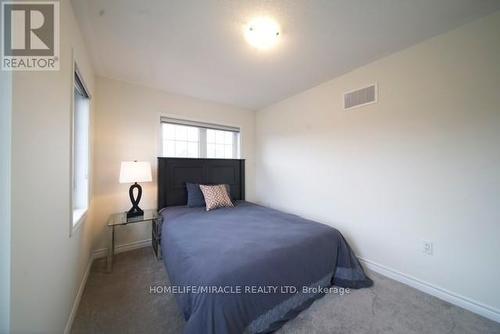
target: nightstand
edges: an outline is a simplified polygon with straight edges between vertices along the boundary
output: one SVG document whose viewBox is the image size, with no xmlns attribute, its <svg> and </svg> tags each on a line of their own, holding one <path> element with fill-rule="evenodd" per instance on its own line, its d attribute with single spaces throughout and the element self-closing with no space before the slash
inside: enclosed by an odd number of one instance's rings
<svg viewBox="0 0 500 334">
<path fill-rule="evenodd" d="M 158 260 L 162 259 L 161 248 L 161 235 L 163 219 L 161 215 L 158 218 L 152 221 L 152 247 L 155 255 Z"/>
<path fill-rule="evenodd" d="M 123 212 L 110 215 L 107 225 L 110 229 L 110 243 L 108 248 L 107 267 L 108 272 L 112 271 L 113 260 L 115 248 L 115 226 L 122 226 L 130 224 L 145 223 L 152 223 L 152 245 L 155 255 L 159 260 L 161 257 L 160 243 L 161 225 L 161 217 L 155 209 L 151 209 L 149 210 L 144 210 L 144 215 L 127 219 L 127 213 Z"/>
</svg>

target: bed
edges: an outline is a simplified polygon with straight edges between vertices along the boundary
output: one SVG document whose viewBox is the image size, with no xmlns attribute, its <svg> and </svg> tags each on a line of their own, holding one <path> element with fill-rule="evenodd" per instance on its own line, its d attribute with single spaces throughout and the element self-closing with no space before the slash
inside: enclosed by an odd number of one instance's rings
<svg viewBox="0 0 500 334">
<path fill-rule="evenodd" d="M 339 231 L 329 226 L 248 202 L 244 200 L 244 160 L 158 158 L 158 203 L 163 220 L 161 235 L 161 247 L 164 261 L 172 286 L 176 288 L 175 298 L 186 321 L 185 334 L 206 333 L 210 334 L 239 333 L 264 333 L 273 332 L 310 305 L 315 300 L 323 295 L 329 287 L 359 288 L 371 286 L 372 282 L 365 274 L 357 259 Z M 235 203 L 235 208 L 222 208 L 207 212 L 202 208 L 186 208 L 185 182 L 229 184 Z"/>
</svg>

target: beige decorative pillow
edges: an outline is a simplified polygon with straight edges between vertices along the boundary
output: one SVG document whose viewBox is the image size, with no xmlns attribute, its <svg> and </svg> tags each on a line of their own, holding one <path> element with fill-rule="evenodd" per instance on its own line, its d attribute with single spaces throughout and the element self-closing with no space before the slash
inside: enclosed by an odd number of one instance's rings
<svg viewBox="0 0 500 334">
<path fill-rule="evenodd" d="M 206 204 L 206 211 L 210 211 L 210 210 L 222 207 L 232 207 L 234 206 L 230 198 L 226 185 L 220 184 L 222 185 L 200 185 L 200 188 L 203 194 Z"/>
</svg>

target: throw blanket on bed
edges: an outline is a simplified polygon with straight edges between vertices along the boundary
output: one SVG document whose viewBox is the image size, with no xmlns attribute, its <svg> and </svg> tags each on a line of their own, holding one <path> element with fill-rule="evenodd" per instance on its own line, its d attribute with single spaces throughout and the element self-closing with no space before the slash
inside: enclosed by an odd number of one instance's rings
<svg viewBox="0 0 500 334">
<path fill-rule="evenodd" d="M 186 321 L 185 334 L 200 334 L 266 333 L 274 331 L 324 294 L 324 289 L 334 285 L 346 288 L 358 288 L 371 286 L 372 282 L 365 274 L 357 259 L 340 233 L 332 227 L 251 203 L 242 201 L 237 203 L 235 208 L 223 208 L 207 212 L 202 208 L 170 207 L 162 210 L 163 222 L 161 241 L 163 257 L 172 286 L 176 288 L 176 299 Z"/>
</svg>

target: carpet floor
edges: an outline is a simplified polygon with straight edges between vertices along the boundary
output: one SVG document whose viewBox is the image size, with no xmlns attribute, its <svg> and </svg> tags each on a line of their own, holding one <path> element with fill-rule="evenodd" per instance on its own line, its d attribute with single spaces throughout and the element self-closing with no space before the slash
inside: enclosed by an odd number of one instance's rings
<svg viewBox="0 0 500 334">
<path fill-rule="evenodd" d="M 277 333 L 281 334 L 310 333 L 330 334 L 399 333 L 409 334 L 436 333 L 460 333 L 483 334 L 500 333 L 499 324 L 375 273 L 368 273 L 375 283 L 370 289 L 352 290 L 349 295 L 328 294 L 314 303 L 294 319 L 286 323 Z M 87 333 L 164 333 L 169 334 L 182 333 L 184 322 L 172 294 L 150 294 L 150 286 L 164 286 L 170 284 L 162 262 L 155 259 L 150 248 L 140 249 L 115 255 L 113 273 L 106 273 L 105 259 L 96 260 L 93 265 L 72 328 L 72 334 Z"/>
</svg>

